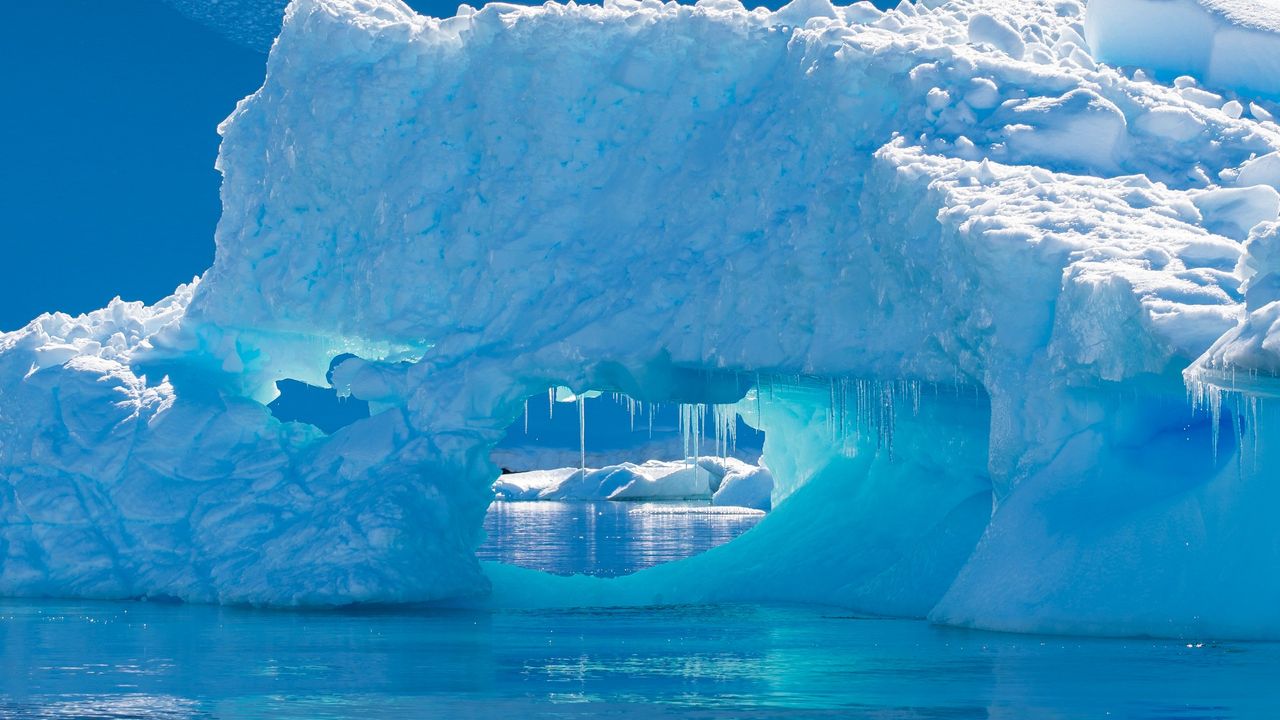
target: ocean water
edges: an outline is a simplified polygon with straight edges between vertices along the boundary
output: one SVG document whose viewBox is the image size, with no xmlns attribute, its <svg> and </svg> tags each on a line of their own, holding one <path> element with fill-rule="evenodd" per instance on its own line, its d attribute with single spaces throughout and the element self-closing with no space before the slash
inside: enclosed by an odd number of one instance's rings
<svg viewBox="0 0 1280 720">
<path fill-rule="evenodd" d="M 612 577 L 693 555 L 729 541 L 757 524 L 764 514 L 749 509 L 713 508 L 707 503 L 572 502 L 493 502 L 485 521 L 486 541 L 477 552 L 479 559 L 497 561 L 558 574 L 586 574 Z"/>
<path fill-rule="evenodd" d="M 1268 718 L 1280 713 L 1276 687 L 1280 648 L 1271 644 L 1231 643 L 1198 645 L 1164 640 L 1110 640 L 1004 635 L 937 627 L 918 621 L 861 618 L 827 608 L 717 606 L 515 612 L 472 612 L 408 608 L 356 611 L 302 612 L 137 603 L 11 602 L 0 603 L 0 718 L 521 718 L 634 717 L 743 718 L 772 717 L 976 718 Z"/>
<path fill-rule="evenodd" d="M 506 611 L 397 607 L 313 611 L 279 611 L 157 603 L 0 600 L 0 718 L 569 718 L 592 717 L 629 718 L 1280 718 L 1280 645 L 1264 643 L 1046 637 L 999 634 L 933 626 L 925 622 L 862 617 L 834 608 L 742 605 Z M 754 518 L 684 512 L 671 507 L 603 503 L 598 506 L 494 506 L 485 556 L 552 570 L 616 574 L 707 548 L 744 530 Z"/>
</svg>

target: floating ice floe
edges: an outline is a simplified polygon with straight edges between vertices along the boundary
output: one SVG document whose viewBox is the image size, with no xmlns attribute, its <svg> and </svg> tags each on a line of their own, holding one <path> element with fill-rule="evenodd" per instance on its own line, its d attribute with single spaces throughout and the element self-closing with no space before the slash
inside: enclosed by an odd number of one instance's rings
<svg viewBox="0 0 1280 720">
<path fill-rule="evenodd" d="M 772 477 L 766 468 L 750 465 L 731 458 L 703 457 L 684 461 L 647 461 L 641 464 L 625 463 L 594 469 L 567 468 L 504 474 L 492 485 L 497 499 L 513 501 L 542 500 L 709 500 L 714 505 L 729 505 L 768 510 L 773 486 Z"/>
</svg>

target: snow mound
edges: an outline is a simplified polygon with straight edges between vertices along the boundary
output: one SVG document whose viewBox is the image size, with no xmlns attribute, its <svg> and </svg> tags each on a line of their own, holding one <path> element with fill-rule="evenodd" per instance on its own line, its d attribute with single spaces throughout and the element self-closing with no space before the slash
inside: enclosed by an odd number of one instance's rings
<svg viewBox="0 0 1280 720">
<path fill-rule="evenodd" d="M 502 474 L 492 487 L 496 499 L 507 501 L 526 501 L 539 499 L 539 495 L 550 488 L 557 487 L 574 476 L 583 473 L 579 468 L 560 468 L 556 469 Z"/>
<path fill-rule="evenodd" d="M 1136 24 L 1123 19 L 1134 3 L 1047 1 L 958 0 L 880 10 L 805 0 L 773 13 L 728 2 L 492 5 L 444 19 L 420 17 L 395 0 L 294 0 L 260 88 L 222 126 L 223 209 L 214 264 L 199 281 L 151 308 L 121 302 L 85 317 L 45 316 L 0 341 L 0 593 L 306 605 L 472 598 L 519 603 L 526 592 L 473 558 L 499 469 L 491 457 L 531 396 L 559 386 L 679 405 L 683 456 L 724 454 L 739 418 L 763 432 L 772 511 L 749 534 L 703 555 L 608 583 L 537 581 L 546 602 L 814 601 L 965 625 L 1025 631 L 1280 636 L 1280 580 L 1256 570 L 1280 563 L 1270 509 L 1280 500 L 1271 390 L 1280 350 L 1275 282 L 1276 198 L 1270 159 L 1280 148 L 1270 100 L 1229 100 L 1214 89 L 1268 92 L 1271 32 L 1177 0 Z M 683 493 L 762 505 L 764 474 L 700 461 L 693 467 L 637 465 L 501 480 L 509 492 L 645 499 Z M 370 415 L 328 434 L 306 422 L 280 422 L 266 407 L 286 378 L 368 402 Z M 1173 47 L 1205 68 L 1170 85 L 1101 62 L 1128 48 L 1157 70 L 1164 61 L 1125 28 L 1162 25 L 1179 31 Z"/>
<path fill-rule="evenodd" d="M 713 505 L 751 508 L 762 511 L 767 511 L 771 508 L 774 483 L 772 475 L 768 469 L 763 467 L 754 467 L 743 472 L 739 471 L 726 474 L 712 497 Z"/>
<path fill-rule="evenodd" d="M 641 464 L 625 463 L 584 470 L 572 468 L 504 474 L 493 485 L 495 496 L 502 500 L 712 500 L 715 505 L 737 505 L 768 510 L 772 479 L 768 471 L 731 458 L 702 457 L 683 461 L 650 460 Z"/>
</svg>

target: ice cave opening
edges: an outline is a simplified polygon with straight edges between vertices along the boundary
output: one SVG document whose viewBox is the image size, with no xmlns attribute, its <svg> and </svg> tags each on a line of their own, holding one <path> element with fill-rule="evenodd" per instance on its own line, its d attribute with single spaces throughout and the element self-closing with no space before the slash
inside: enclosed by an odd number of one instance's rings
<svg viewBox="0 0 1280 720">
<path fill-rule="evenodd" d="M 493 484 L 494 499 L 485 517 L 485 539 L 476 557 L 559 574 L 621 575 L 691 556 L 728 542 L 757 524 L 771 506 L 772 475 L 760 461 L 764 433 L 744 422 L 732 404 L 643 402 L 622 393 L 591 390 L 577 394 L 562 385 L 526 398 L 522 412 L 489 456 L 501 474 Z"/>
<path fill-rule="evenodd" d="M 358 356 L 350 353 L 342 353 L 333 358 L 325 375 L 326 385 L 322 387 L 295 378 L 283 378 L 274 383 L 279 396 L 266 404 L 273 416 L 282 422 L 302 422 L 313 426 L 330 435 L 340 429 L 371 416 L 369 403 L 362 399 L 341 394 L 332 385 L 333 369 L 344 361 Z"/>
<path fill-rule="evenodd" d="M 987 468 L 990 403 L 982 389 L 967 383 L 940 384 L 792 375 L 741 375 L 738 401 L 710 405 L 670 403 L 677 428 L 666 428 L 676 456 L 718 458 L 736 454 L 749 460 L 755 450 L 742 428 L 761 431 L 758 466 L 770 476 L 769 511 L 749 531 L 704 552 L 607 581 L 596 578 L 555 579 L 509 567 L 537 565 L 482 551 L 481 558 L 510 564 L 484 563 L 496 603 L 531 602 L 561 603 L 644 604 L 656 602 L 778 601 L 843 605 L 889 615 L 926 615 L 954 579 L 991 518 L 993 491 Z M 590 471 L 596 456 L 583 451 L 576 435 L 543 465 L 569 465 L 558 473 L 508 473 L 493 485 L 501 498 L 625 496 L 661 486 L 635 470 Z M 534 418 L 564 417 L 562 435 L 579 430 L 578 417 L 590 415 L 593 401 L 602 408 L 617 407 L 624 431 L 634 421 L 645 437 L 648 418 L 627 397 L 604 395 L 590 400 L 561 389 L 558 403 L 537 395 L 527 404 L 531 435 L 524 435 L 525 412 L 491 454 L 495 465 L 521 470 L 547 449 Z M 679 495 L 680 472 L 674 472 L 664 490 Z M 696 431 L 705 418 L 709 433 L 700 437 Z M 713 452 L 689 452 L 699 444 Z"/>
</svg>

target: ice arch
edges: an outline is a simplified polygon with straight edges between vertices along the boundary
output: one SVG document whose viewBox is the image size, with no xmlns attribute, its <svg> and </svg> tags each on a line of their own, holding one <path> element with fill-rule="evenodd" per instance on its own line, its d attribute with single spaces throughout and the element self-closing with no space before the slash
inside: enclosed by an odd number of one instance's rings
<svg viewBox="0 0 1280 720">
<path fill-rule="evenodd" d="M 1221 189 L 1212 180 L 1280 147 L 1280 129 L 1194 104 L 1176 92 L 1097 65 L 1085 51 L 1079 5 L 971 1 L 893 10 L 800 1 L 774 14 L 719 1 L 687 6 L 616 2 L 606 7 L 492 5 L 445 20 L 419 17 L 394 0 L 296 0 L 273 50 L 265 83 L 222 126 L 223 208 L 213 268 L 153 308 L 119 302 L 79 319 L 52 314 L 0 339 L 1 592 L 282 604 L 421 601 L 484 597 L 497 604 L 765 598 L 814 601 L 1001 629 L 1086 632 L 1278 634 L 1280 583 L 1255 571 L 1280 559 L 1268 512 L 1274 468 L 1264 437 L 1234 432 L 1245 413 L 1192 411 L 1182 373 L 1221 338 L 1241 333 L 1240 240 L 1276 218 L 1280 195 L 1267 186 Z M 617 581 L 554 580 L 476 564 L 473 554 L 495 469 L 488 454 L 532 394 L 551 385 L 619 391 L 644 400 L 737 403 L 767 430 L 766 456 L 779 470 L 779 509 L 748 535 L 705 556 Z M 324 386 L 331 361 L 347 352 L 329 378 L 338 390 L 369 404 L 370 416 L 327 434 L 307 424 L 278 422 L 265 407 L 282 377 Z M 1167 134 L 1169 110 L 1177 116 L 1180 141 Z"/>
</svg>

